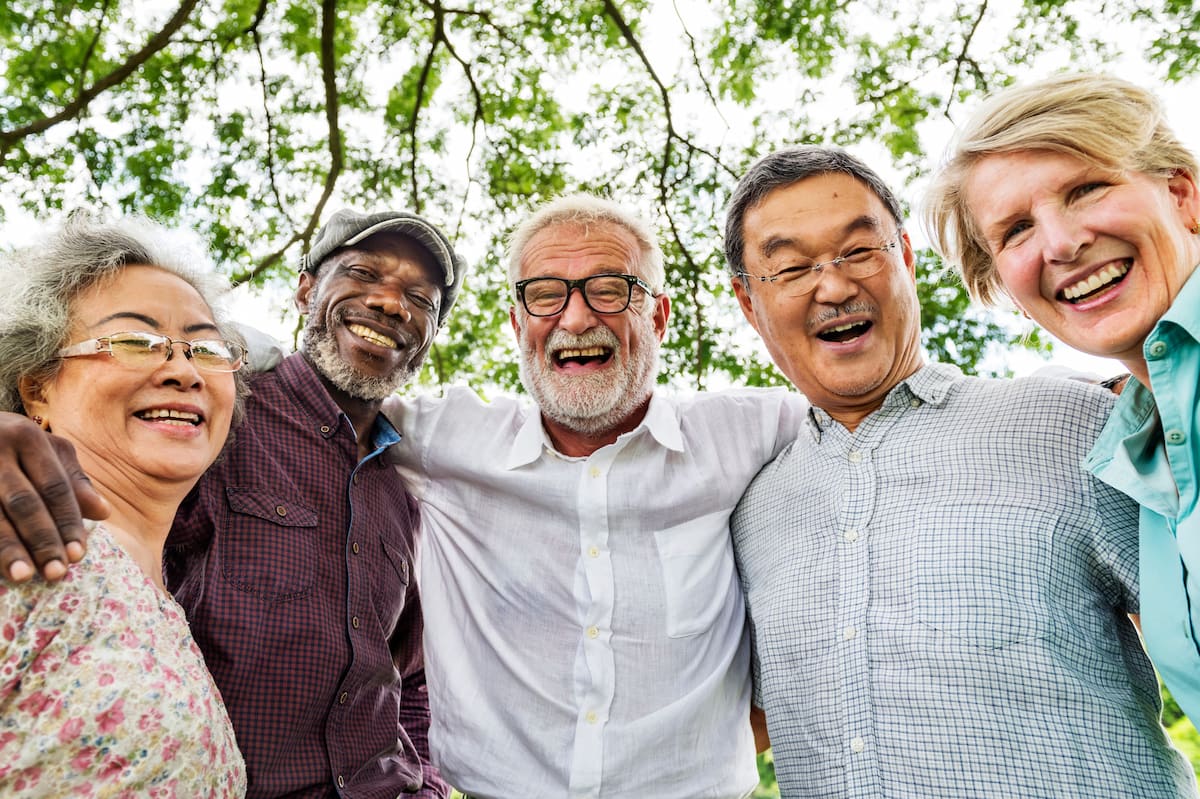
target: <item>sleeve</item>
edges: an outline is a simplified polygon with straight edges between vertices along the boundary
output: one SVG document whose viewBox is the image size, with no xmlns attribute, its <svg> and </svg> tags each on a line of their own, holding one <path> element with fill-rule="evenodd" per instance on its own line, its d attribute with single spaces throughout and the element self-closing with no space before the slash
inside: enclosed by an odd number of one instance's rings
<svg viewBox="0 0 1200 799">
<path fill-rule="evenodd" d="M 1095 477 L 1090 476 L 1097 517 L 1097 529 L 1094 541 L 1096 579 L 1113 607 L 1130 614 L 1140 614 L 1139 591 L 1139 528 L 1140 508 L 1135 500 Z"/>
<path fill-rule="evenodd" d="M 446 799 L 449 795 L 449 788 L 431 762 L 428 738 L 430 719 L 429 701 L 424 668 L 422 639 L 423 633 L 423 621 L 418 585 L 415 579 L 410 582 L 403 610 L 389 641 L 393 661 L 402 678 L 402 689 L 399 722 L 412 743 L 420 760 L 424 782 L 421 790 L 414 795 L 425 799 Z"/>
</svg>

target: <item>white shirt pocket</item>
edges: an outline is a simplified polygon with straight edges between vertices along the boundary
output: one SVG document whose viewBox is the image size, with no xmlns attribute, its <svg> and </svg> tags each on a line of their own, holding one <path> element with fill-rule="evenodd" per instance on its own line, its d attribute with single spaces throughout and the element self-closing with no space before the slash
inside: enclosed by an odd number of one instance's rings
<svg viewBox="0 0 1200 799">
<path fill-rule="evenodd" d="M 654 533 L 663 578 L 667 609 L 667 634 L 674 639 L 695 636 L 710 628 L 739 591 L 728 525 L 729 511 L 721 510 Z"/>
</svg>

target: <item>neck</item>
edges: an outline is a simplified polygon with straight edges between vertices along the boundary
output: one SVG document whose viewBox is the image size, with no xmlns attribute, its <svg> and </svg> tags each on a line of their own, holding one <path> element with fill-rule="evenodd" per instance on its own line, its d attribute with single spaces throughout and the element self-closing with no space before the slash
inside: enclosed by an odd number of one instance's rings
<svg viewBox="0 0 1200 799">
<path fill-rule="evenodd" d="M 163 548 L 180 503 L 196 481 L 183 484 L 155 484 L 149 487 L 134 488 L 130 487 L 118 488 L 105 482 L 106 475 L 97 475 L 96 471 L 87 470 L 97 490 L 109 501 L 112 511 L 103 524 L 112 532 L 114 538 L 133 559 L 152 582 L 162 591 L 166 592 L 162 571 Z"/>
<path fill-rule="evenodd" d="M 350 421 L 355 432 L 358 445 L 359 460 L 363 459 L 372 449 L 370 440 L 371 432 L 382 405 L 382 400 L 367 400 L 352 396 L 336 386 L 318 369 L 313 368 L 330 396 Z"/>
<path fill-rule="evenodd" d="M 1144 357 L 1140 357 L 1140 347 L 1139 350 L 1139 356 L 1122 359 L 1121 362 L 1128 372 L 1149 390 L 1153 393 L 1153 388 L 1150 381 L 1147 362 Z"/>
<path fill-rule="evenodd" d="M 623 434 L 635 430 L 645 417 L 650 401 L 649 397 L 635 411 L 615 426 L 600 431 L 586 432 L 571 428 L 542 414 L 542 423 L 556 451 L 570 457 L 586 457 L 603 447 L 612 444 Z"/>
</svg>

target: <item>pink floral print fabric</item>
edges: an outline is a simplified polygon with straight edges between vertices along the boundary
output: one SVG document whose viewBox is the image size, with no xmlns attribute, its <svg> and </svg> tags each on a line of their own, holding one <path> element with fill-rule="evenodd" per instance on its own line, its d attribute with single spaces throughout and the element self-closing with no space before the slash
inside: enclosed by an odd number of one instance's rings
<svg viewBox="0 0 1200 799">
<path fill-rule="evenodd" d="M 89 539 L 88 554 L 60 583 L 49 584 L 38 578 L 25 584 L 0 583 L 0 796 L 143 797 L 170 799 L 189 797 L 243 797 L 246 789 L 245 770 L 225 708 L 177 603 L 154 586 L 103 525 L 96 525 Z"/>
</svg>

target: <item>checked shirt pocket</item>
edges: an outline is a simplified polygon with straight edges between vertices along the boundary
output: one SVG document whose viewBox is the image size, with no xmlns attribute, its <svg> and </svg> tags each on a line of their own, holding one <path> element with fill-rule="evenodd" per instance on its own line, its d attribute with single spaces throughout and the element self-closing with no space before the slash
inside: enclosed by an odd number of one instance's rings
<svg viewBox="0 0 1200 799">
<path fill-rule="evenodd" d="M 288 601 L 304 597 L 311 591 L 314 580 L 314 550 L 312 539 L 320 516 L 313 508 L 272 493 L 227 486 L 226 495 L 229 512 L 228 522 L 219 539 L 221 567 L 223 578 L 240 590 L 266 601 Z"/>
<path fill-rule="evenodd" d="M 1051 618 L 1045 601 L 1056 516 L 1036 508 L 1002 504 L 980 503 L 929 508 L 920 513 L 914 535 L 913 568 L 916 584 L 916 615 L 922 624 L 981 648 L 997 649 L 1046 636 Z"/>
</svg>

